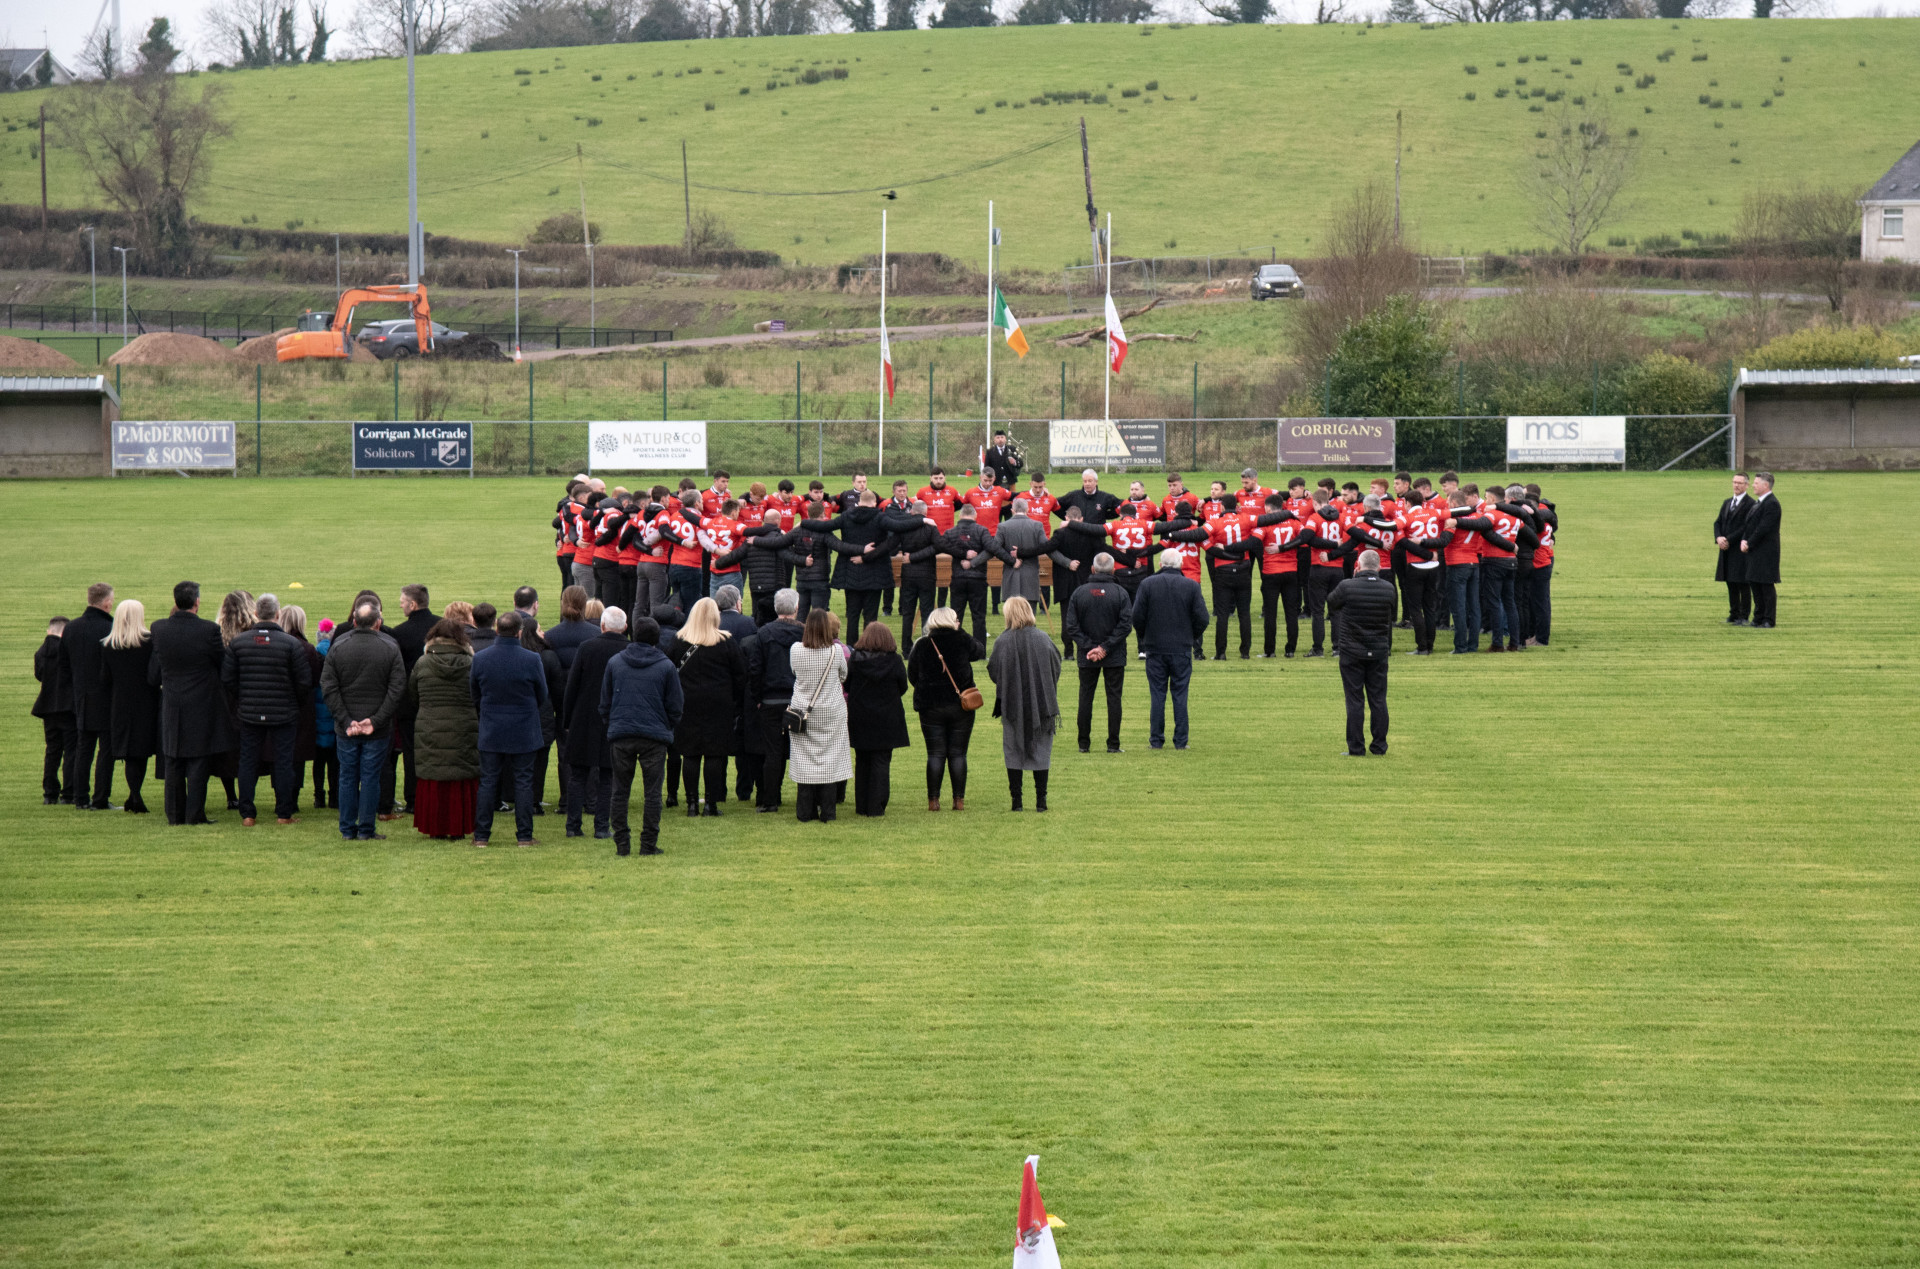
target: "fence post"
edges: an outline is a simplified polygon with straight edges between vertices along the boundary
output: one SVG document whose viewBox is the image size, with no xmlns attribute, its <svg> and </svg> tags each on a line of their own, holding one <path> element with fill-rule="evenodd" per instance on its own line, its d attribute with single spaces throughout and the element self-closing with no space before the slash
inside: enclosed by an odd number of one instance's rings
<svg viewBox="0 0 1920 1269">
<path fill-rule="evenodd" d="M 400 361 L 397 357 L 392 360 L 393 372 L 393 421 L 400 421 L 399 405 L 400 399 Z"/>
<path fill-rule="evenodd" d="M 1457 414 L 1465 415 L 1464 396 L 1464 362 L 1459 362 L 1457 366 L 1456 380 Z"/>
<path fill-rule="evenodd" d="M 264 366 L 256 364 L 256 477 L 262 476 L 261 442 L 262 438 L 262 388 Z"/>
<path fill-rule="evenodd" d="M 667 360 L 663 358 L 661 368 L 661 380 L 662 422 L 667 421 L 669 413 L 668 394 L 668 365 Z"/>
<path fill-rule="evenodd" d="M 1058 417 L 1064 419 L 1066 415 L 1065 405 L 1066 385 L 1066 363 L 1063 359 L 1060 364 L 1059 399 L 1059 412 Z"/>
<path fill-rule="evenodd" d="M 528 381 L 528 414 L 529 476 L 535 474 L 535 451 L 536 439 L 534 423 L 535 417 L 534 363 L 530 361 L 527 363 Z"/>
<path fill-rule="evenodd" d="M 115 370 L 115 395 L 121 400 L 121 408 L 123 416 L 125 412 L 124 407 L 124 397 L 121 388 L 121 367 L 116 363 Z"/>
</svg>

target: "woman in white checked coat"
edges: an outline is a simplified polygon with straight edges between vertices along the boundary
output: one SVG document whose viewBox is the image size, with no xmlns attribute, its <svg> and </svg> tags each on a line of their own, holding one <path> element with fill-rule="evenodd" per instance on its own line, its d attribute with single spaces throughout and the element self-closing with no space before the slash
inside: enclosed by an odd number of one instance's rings
<svg viewBox="0 0 1920 1269">
<path fill-rule="evenodd" d="M 797 820 L 836 820 L 838 785 L 852 778 L 844 684 L 847 674 L 847 660 L 836 641 L 839 630 L 839 619 L 827 608 L 815 608 L 808 614 L 801 643 L 791 646 L 789 656 L 795 683 L 791 706 L 809 710 L 805 731 L 790 734 L 790 767 L 798 787 Z"/>
</svg>

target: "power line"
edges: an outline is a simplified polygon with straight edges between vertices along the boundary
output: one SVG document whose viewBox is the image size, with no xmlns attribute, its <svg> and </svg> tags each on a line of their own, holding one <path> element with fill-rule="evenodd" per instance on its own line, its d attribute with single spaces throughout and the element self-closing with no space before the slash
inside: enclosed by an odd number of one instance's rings
<svg viewBox="0 0 1920 1269">
<path fill-rule="evenodd" d="M 822 197 L 884 192 L 889 190 L 935 183 L 967 175 L 1029 155 L 1066 141 L 1075 133 L 1063 132 L 1053 137 L 956 170 L 911 179 L 899 180 L 868 187 L 826 190 L 759 190 L 697 182 L 687 182 L 702 190 L 760 197 Z M 640 166 L 597 155 L 595 161 L 663 183 L 678 184 L 683 182 Z"/>
</svg>

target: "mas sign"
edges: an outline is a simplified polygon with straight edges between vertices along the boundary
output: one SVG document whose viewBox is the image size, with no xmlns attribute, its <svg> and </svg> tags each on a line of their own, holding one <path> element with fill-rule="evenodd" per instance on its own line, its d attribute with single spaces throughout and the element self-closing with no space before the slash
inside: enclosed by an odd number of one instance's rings
<svg viewBox="0 0 1920 1269">
<path fill-rule="evenodd" d="M 678 470 L 705 470 L 707 465 L 707 423 L 702 421 L 645 422 L 628 421 L 595 421 L 590 423 L 589 452 L 589 471 L 648 472 Z"/>
<path fill-rule="evenodd" d="M 1626 416 L 1512 416 L 1507 419 L 1507 462 L 1512 463 L 1575 464 L 1624 464 L 1626 460 Z"/>
</svg>

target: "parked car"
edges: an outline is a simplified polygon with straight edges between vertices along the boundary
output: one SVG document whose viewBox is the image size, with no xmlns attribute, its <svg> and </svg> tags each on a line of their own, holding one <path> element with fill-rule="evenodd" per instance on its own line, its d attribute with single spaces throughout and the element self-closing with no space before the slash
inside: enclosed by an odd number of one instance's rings
<svg viewBox="0 0 1920 1269">
<path fill-rule="evenodd" d="M 1253 300 L 1261 300 L 1269 298 L 1303 298 L 1307 289 L 1294 267 L 1284 264 L 1269 264 L 1258 269 L 1251 285 L 1251 292 Z"/>
<path fill-rule="evenodd" d="M 413 357 L 420 354 L 417 332 L 412 318 L 368 322 L 361 329 L 357 337 L 360 343 L 380 359 Z M 468 332 L 452 329 L 435 321 L 432 325 L 435 350 L 468 340 Z"/>
</svg>

